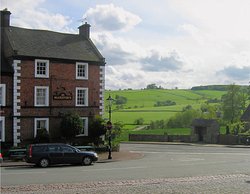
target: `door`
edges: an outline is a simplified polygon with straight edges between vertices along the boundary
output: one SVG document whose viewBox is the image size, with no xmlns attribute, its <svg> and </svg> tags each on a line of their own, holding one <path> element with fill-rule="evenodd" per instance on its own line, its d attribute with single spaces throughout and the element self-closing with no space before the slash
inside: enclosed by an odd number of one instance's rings
<svg viewBox="0 0 250 194">
<path fill-rule="evenodd" d="M 82 157 L 81 159 L 81 154 L 80 154 L 77 152 L 76 151 L 73 147 L 65 145 L 63 145 L 61 146 L 63 153 L 64 159 L 64 163 L 70 164 L 81 163 Z"/>
<path fill-rule="evenodd" d="M 49 154 L 50 162 L 54 164 L 59 164 L 63 163 L 63 153 L 61 147 L 58 145 L 50 145 L 49 144 L 48 149 Z"/>
</svg>

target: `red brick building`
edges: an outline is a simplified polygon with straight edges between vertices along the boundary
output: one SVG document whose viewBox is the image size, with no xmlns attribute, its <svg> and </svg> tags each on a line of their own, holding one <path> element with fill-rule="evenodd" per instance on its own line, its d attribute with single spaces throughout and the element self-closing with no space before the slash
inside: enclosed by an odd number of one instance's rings
<svg viewBox="0 0 250 194">
<path fill-rule="evenodd" d="M 36 135 L 38 129 L 42 128 L 46 128 L 49 133 L 51 138 L 60 138 L 61 134 L 60 129 L 60 125 L 62 117 L 65 113 L 72 112 L 78 113 L 82 119 L 83 123 L 82 136 L 88 136 L 88 124 L 90 119 L 97 115 L 102 115 L 104 110 L 104 92 L 105 60 L 99 52 L 89 37 L 90 31 L 90 25 L 86 23 L 79 27 L 79 34 L 69 34 L 43 30 L 38 30 L 15 27 L 10 25 L 10 11 L 1 11 L 1 77 L 0 92 L 1 114 L 0 119 L 1 141 L 16 146 L 25 141 L 33 139 Z"/>
</svg>

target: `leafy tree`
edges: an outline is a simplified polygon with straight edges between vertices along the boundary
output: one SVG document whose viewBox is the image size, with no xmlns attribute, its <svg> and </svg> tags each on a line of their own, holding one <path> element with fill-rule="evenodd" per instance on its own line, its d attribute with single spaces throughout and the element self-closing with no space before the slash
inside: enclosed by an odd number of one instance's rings
<svg viewBox="0 0 250 194">
<path fill-rule="evenodd" d="M 49 134 L 46 128 L 42 128 L 37 130 L 37 134 L 35 138 L 35 143 L 48 143 L 50 141 L 49 136 Z"/>
<path fill-rule="evenodd" d="M 134 123 L 134 124 L 139 125 L 143 125 L 144 121 L 144 119 L 143 118 L 139 118 L 135 120 Z"/>
<path fill-rule="evenodd" d="M 232 123 L 237 122 L 242 114 L 243 110 L 245 109 L 246 103 L 246 98 L 245 91 L 242 91 L 240 87 L 234 84 L 233 84 L 228 87 L 228 91 L 227 94 L 223 95 L 222 98 L 222 109 L 224 114 L 223 115 L 223 119 Z"/>
<path fill-rule="evenodd" d="M 170 128 L 188 127 L 190 127 L 190 126 L 192 122 L 195 118 L 200 118 L 201 116 L 201 112 L 197 110 L 191 109 L 189 109 L 184 112 L 180 113 L 178 113 L 174 116 L 169 119 L 167 126 Z"/>
<path fill-rule="evenodd" d="M 116 105 L 120 105 L 128 103 L 127 102 L 127 98 L 122 96 L 116 95 L 115 100 Z"/>
<path fill-rule="evenodd" d="M 202 118 L 207 119 L 216 119 L 218 116 L 217 112 L 217 108 L 216 106 L 212 106 L 208 104 L 202 104 L 201 107 L 202 114 Z"/>
<path fill-rule="evenodd" d="M 157 89 L 159 88 L 155 85 L 157 84 L 151 84 L 147 85 L 147 88 L 145 89 Z"/>
<path fill-rule="evenodd" d="M 99 144 L 100 135 L 101 136 L 105 134 L 107 130 L 106 128 L 106 124 L 104 120 L 100 117 L 95 117 L 94 119 L 90 120 L 89 126 L 88 130 L 89 128 L 89 135 L 93 138 L 94 142 L 95 145 Z"/>
<path fill-rule="evenodd" d="M 61 128 L 62 136 L 66 138 L 67 140 L 71 140 L 73 138 L 77 135 L 81 133 L 80 132 L 83 127 L 83 123 L 80 117 L 77 113 L 67 113 L 63 118 L 61 124 Z"/>
</svg>

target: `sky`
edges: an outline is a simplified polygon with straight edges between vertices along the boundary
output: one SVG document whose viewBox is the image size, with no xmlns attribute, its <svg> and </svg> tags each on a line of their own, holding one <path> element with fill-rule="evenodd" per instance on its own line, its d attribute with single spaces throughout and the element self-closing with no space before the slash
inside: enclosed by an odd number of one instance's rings
<svg viewBox="0 0 250 194">
<path fill-rule="evenodd" d="M 250 81 L 250 19 L 250 0 L 131 0 L 34 0 L 0 0 L 1 11 L 6 7 L 11 13 L 11 25 L 25 28 L 49 30 L 61 32 L 78 34 L 78 27 L 87 21 L 91 26 L 90 37 L 106 60 L 105 88 L 109 90 L 128 89 L 139 89 L 146 88 L 150 83 L 168 89 L 178 88 L 188 89 L 194 86 L 230 84 L 249 85 Z"/>
</svg>

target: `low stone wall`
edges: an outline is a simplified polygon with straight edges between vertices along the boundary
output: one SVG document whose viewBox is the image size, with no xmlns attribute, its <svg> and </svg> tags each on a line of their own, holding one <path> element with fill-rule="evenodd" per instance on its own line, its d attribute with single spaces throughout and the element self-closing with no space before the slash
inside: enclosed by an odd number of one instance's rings
<svg viewBox="0 0 250 194">
<path fill-rule="evenodd" d="M 229 135 L 224 135 L 220 134 L 219 137 L 219 144 L 229 145 L 233 145 L 241 143 L 239 141 L 239 136 L 233 135 L 227 134 Z"/>
<path fill-rule="evenodd" d="M 162 142 L 190 142 L 190 136 L 188 135 L 156 135 L 140 134 L 129 134 L 129 141 L 145 141 Z"/>
<path fill-rule="evenodd" d="M 195 143 L 199 141 L 192 139 L 192 136 L 188 135 L 158 135 L 140 134 L 129 134 L 129 141 L 139 141 L 158 142 L 176 142 Z M 250 144 L 250 142 L 246 142 L 246 138 L 244 139 L 243 137 L 234 135 L 218 135 L 218 144 L 228 145 L 245 144 Z M 205 143 L 207 142 L 202 142 Z"/>
</svg>

